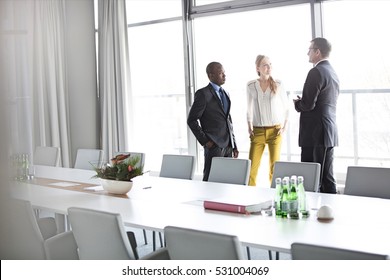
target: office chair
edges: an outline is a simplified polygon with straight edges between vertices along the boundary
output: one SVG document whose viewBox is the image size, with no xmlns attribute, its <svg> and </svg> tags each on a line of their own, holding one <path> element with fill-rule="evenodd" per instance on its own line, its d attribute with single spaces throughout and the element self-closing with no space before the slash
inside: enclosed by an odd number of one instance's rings
<svg viewBox="0 0 390 280">
<path fill-rule="evenodd" d="M 370 253 L 351 250 L 323 246 L 311 244 L 297 243 L 293 243 L 291 246 L 291 254 L 293 260 L 384 260 L 388 259 L 388 255 L 383 255 Z"/>
<path fill-rule="evenodd" d="M 194 174 L 195 170 L 195 156 L 189 155 L 178 155 L 164 154 L 163 157 L 159 176 L 162 177 L 172 178 L 185 179 L 189 179 L 189 180 L 193 179 Z"/>
<path fill-rule="evenodd" d="M 79 251 L 79 255 L 80 259 L 95 260 L 105 260 L 136 259 L 137 255 L 136 248 L 132 248 L 128 237 L 124 228 L 121 216 L 118 214 L 83 208 L 72 207 L 68 209 L 68 215 L 72 229 Z"/>
<path fill-rule="evenodd" d="M 56 225 L 54 218 L 50 217 L 41 218 L 37 219 L 34 213 L 31 203 L 28 201 L 16 199 L 7 200 L 7 208 L 9 212 L 5 218 L 5 222 L 1 225 L 5 233 L 1 241 L 4 242 L 4 246 L 1 251 L 1 259 L 20 259 L 24 260 L 43 259 L 48 259 L 44 247 L 44 243 L 54 238 L 61 239 L 60 235 L 57 235 Z M 70 257 L 64 253 L 59 252 L 58 257 L 65 258 Z M 69 249 L 72 245 L 72 243 L 64 242 Z"/>
<path fill-rule="evenodd" d="M 300 176 L 304 176 L 304 185 L 305 191 L 317 192 L 319 188 L 320 178 L 321 164 L 317 163 L 297 162 L 281 161 L 276 161 L 275 163 L 272 182 L 271 183 L 271 188 L 275 188 L 275 178 L 291 177 L 293 175 Z M 276 252 L 275 258 L 279 260 L 279 252 Z M 272 260 L 272 255 L 269 250 L 269 256 Z"/>
<path fill-rule="evenodd" d="M 192 180 L 194 175 L 195 169 L 195 156 L 189 155 L 180 155 L 164 154 L 163 157 L 159 176 L 162 177 L 182 179 L 187 179 Z M 153 231 L 153 250 L 157 249 L 156 248 L 156 244 L 155 237 L 156 233 L 157 232 Z M 163 242 L 161 232 L 159 232 L 160 246 L 163 247 Z"/>
<path fill-rule="evenodd" d="M 145 164 L 145 157 L 146 157 L 145 153 L 137 152 L 121 152 L 119 151 L 114 153 L 114 157 L 121 154 L 126 154 L 124 155 L 130 154 L 130 157 L 139 157 L 140 160 L 139 161 L 137 165 L 140 166 L 144 166 Z M 147 238 L 146 231 L 147 230 L 143 229 L 144 243 L 147 244 Z"/>
<path fill-rule="evenodd" d="M 130 154 L 131 159 L 132 158 L 135 157 L 139 157 L 140 161 L 139 159 L 138 165 L 140 166 L 144 166 L 145 162 L 145 157 L 146 157 L 145 153 L 137 152 L 115 152 L 114 155 L 115 156 L 122 154 L 126 155 Z"/>
<path fill-rule="evenodd" d="M 171 226 L 164 227 L 164 234 L 166 241 L 166 246 L 170 259 L 175 260 L 240 260 L 244 259 L 242 252 L 242 247 L 239 239 L 235 236 L 218 233 Z"/>
<path fill-rule="evenodd" d="M 103 150 L 97 149 L 78 149 L 74 166 L 74 168 L 81 169 L 90 170 L 94 170 L 93 164 L 96 164 L 102 162 L 103 158 Z"/>
<path fill-rule="evenodd" d="M 224 157 L 213 157 L 210 170 L 208 181 L 211 182 L 227 183 L 231 184 L 248 185 L 249 178 L 251 165 L 251 160 L 247 159 L 240 159 Z M 250 248 L 246 247 L 248 259 L 251 259 L 250 252 Z"/>
<path fill-rule="evenodd" d="M 242 159 L 223 157 L 213 157 L 212 160 L 208 182 L 216 182 L 233 184 L 246 185 L 248 184 L 251 164 L 251 160 L 247 159 Z"/>
<path fill-rule="evenodd" d="M 130 260 L 139 259 L 136 247 L 137 247 L 133 232 L 126 232 L 120 214 L 83 208 L 73 207 L 68 208 L 68 214 L 73 233 L 78 247 L 79 255 L 80 259 L 97 260 Z M 164 253 L 164 249 L 150 256 L 146 256 L 142 259 L 159 259 Z"/>
<path fill-rule="evenodd" d="M 37 146 L 34 151 L 33 164 L 36 165 L 54 166 L 58 166 L 60 158 L 60 148 L 56 147 L 49 147 Z"/>
<path fill-rule="evenodd" d="M 290 177 L 290 176 L 294 175 L 299 176 L 304 176 L 304 183 L 305 191 L 317 192 L 319 188 L 320 177 L 321 165 L 318 163 L 298 162 L 276 161 L 275 164 L 271 186 L 271 188 L 275 188 L 275 179 L 279 177 L 282 178 L 286 176 Z"/>
<path fill-rule="evenodd" d="M 390 168 L 373 167 L 353 166 L 349 166 L 347 170 L 346 180 L 345 185 L 344 194 L 349 195 L 361 196 L 383 198 L 390 199 Z"/>
<path fill-rule="evenodd" d="M 63 232 L 48 239 L 44 243 L 44 247 L 47 259 L 52 260 L 77 260 L 79 259 L 77 243 L 76 242 L 72 231 L 66 231 L 68 232 Z"/>
</svg>

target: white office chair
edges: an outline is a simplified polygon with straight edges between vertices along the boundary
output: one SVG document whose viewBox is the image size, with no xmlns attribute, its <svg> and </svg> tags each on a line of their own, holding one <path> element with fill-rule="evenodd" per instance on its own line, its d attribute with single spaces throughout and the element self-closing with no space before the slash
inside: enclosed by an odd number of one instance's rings
<svg viewBox="0 0 390 280">
<path fill-rule="evenodd" d="M 300 176 L 304 176 L 304 185 L 305 191 L 313 192 L 317 192 L 319 188 L 320 177 L 321 165 L 318 163 L 298 162 L 280 161 L 276 161 L 275 163 L 272 182 L 271 184 L 271 188 L 275 188 L 275 179 L 279 177 L 280 178 L 287 176 L 289 177 L 293 175 Z M 276 259 L 279 259 L 279 252 L 276 252 Z M 269 255 L 270 259 L 273 259 L 270 250 Z"/>
<path fill-rule="evenodd" d="M 164 233 L 166 241 L 166 246 L 170 259 L 175 260 L 240 260 L 244 259 L 242 251 L 242 247 L 239 239 L 235 236 L 212 232 L 202 231 L 178 227 L 168 226 L 164 228 Z"/>
<path fill-rule="evenodd" d="M 123 152 L 119 151 L 114 153 L 114 157 L 121 154 L 126 154 L 124 155 L 130 154 L 130 158 L 135 157 L 139 157 L 140 160 L 139 161 L 137 165 L 140 166 L 144 166 L 145 164 L 145 157 L 146 157 L 145 153 L 137 152 Z M 147 244 L 147 236 L 146 231 L 147 230 L 143 229 L 144 243 Z"/>
<path fill-rule="evenodd" d="M 56 147 L 38 146 L 35 149 L 33 159 L 33 163 L 34 165 L 38 165 L 53 166 L 54 167 L 59 165 L 60 157 L 60 148 Z M 36 216 L 39 217 L 40 213 L 40 209 L 34 209 Z"/>
<path fill-rule="evenodd" d="M 319 188 L 320 175 L 321 165 L 318 163 L 296 162 L 276 161 L 274 169 L 273 178 L 271 185 L 272 188 L 275 188 L 275 179 L 279 177 L 282 178 L 286 176 L 291 177 L 289 176 L 295 175 L 304 177 L 304 185 L 305 191 L 317 192 Z"/>
<path fill-rule="evenodd" d="M 291 244 L 291 254 L 293 260 L 384 260 L 388 259 L 388 255 L 383 255 L 365 252 L 350 250 L 345 249 L 322 246 L 312 244 L 296 243 Z"/>
<path fill-rule="evenodd" d="M 89 260 L 105 260 L 136 259 L 135 255 L 128 238 L 120 215 L 101 211 L 72 207 L 68 209 L 68 215 L 74 236 L 79 249 L 79 255 L 80 259 Z"/>
<path fill-rule="evenodd" d="M 180 155 L 164 154 L 163 157 L 159 176 L 162 177 L 182 179 L 187 179 L 192 180 L 194 175 L 195 169 L 195 156 L 189 155 Z M 156 233 L 157 232 L 153 231 L 153 250 L 156 251 L 156 244 L 155 237 Z M 159 232 L 160 246 L 163 247 L 163 242 L 161 232 Z"/>
<path fill-rule="evenodd" d="M 56 147 L 49 147 L 37 146 L 34 151 L 33 164 L 37 165 L 54 166 L 58 166 L 60 158 L 60 148 Z"/>
<path fill-rule="evenodd" d="M 12 199 L 7 202 L 6 208 L 9 212 L 1 226 L 5 233 L 2 237 L 2 240 L 4 247 L 2 245 L 1 259 L 22 259 L 26 260 L 41 259 L 47 259 L 44 247 L 44 243 L 57 235 L 55 220 L 51 217 L 37 219 L 30 202 L 28 201 L 16 199 Z"/>
<path fill-rule="evenodd" d="M 210 170 L 208 181 L 211 182 L 227 183 L 231 184 L 248 185 L 249 178 L 251 165 L 251 160 L 247 159 L 240 159 L 224 157 L 213 157 Z M 250 248 L 246 247 L 248 259 L 251 259 L 250 252 Z"/>
<path fill-rule="evenodd" d="M 47 260 L 77 260 L 79 259 L 77 243 L 76 242 L 72 231 L 67 231 L 54 236 L 44 241 L 44 247 Z"/>
<path fill-rule="evenodd" d="M 68 214 L 74 237 L 78 247 L 80 259 L 99 260 L 103 260 L 138 259 L 135 240 L 134 233 L 130 232 L 126 232 L 120 214 L 101 211 L 83 208 L 72 207 L 68 209 Z M 150 259 L 147 255 L 144 259 Z"/>
<path fill-rule="evenodd" d="M 162 177 L 174 178 L 183 179 L 189 179 L 189 180 L 193 179 L 194 174 L 195 170 L 195 156 L 189 155 L 178 155 L 164 154 L 163 157 L 159 176 Z"/>
<path fill-rule="evenodd" d="M 247 159 L 242 159 L 223 157 L 213 157 L 212 160 L 208 182 L 216 182 L 233 184 L 246 185 L 248 184 L 251 164 L 251 160 Z"/>
<path fill-rule="evenodd" d="M 390 199 L 390 168 L 371 167 L 355 166 L 349 166 L 347 170 L 346 180 L 345 185 L 344 194 L 350 195 L 372 197 L 376 197 L 381 198 Z"/>
<path fill-rule="evenodd" d="M 97 149 L 78 149 L 74 166 L 74 168 L 79 169 L 93 170 L 94 169 L 93 164 L 96 164 L 103 161 L 103 150 Z"/>
<path fill-rule="evenodd" d="M 130 158 L 137 157 L 139 157 L 140 161 L 138 163 L 139 166 L 144 166 L 145 164 L 145 153 L 137 152 L 115 152 L 114 155 L 114 157 L 120 154 L 126 154 L 124 155 L 130 154 Z"/>
</svg>

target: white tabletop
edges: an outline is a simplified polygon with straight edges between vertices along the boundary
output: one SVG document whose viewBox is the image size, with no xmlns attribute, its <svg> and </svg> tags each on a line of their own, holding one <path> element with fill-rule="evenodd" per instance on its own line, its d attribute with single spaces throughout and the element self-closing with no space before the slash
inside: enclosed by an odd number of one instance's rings
<svg viewBox="0 0 390 280">
<path fill-rule="evenodd" d="M 307 193 L 309 209 L 315 208 L 320 205 L 327 204 L 333 208 L 335 215 L 334 221 L 326 222 L 321 222 L 316 219 L 316 210 L 312 210 L 309 218 L 294 220 L 278 218 L 274 216 L 256 215 L 247 215 L 207 210 L 203 208 L 202 203 L 203 199 L 212 199 L 222 197 L 258 197 L 260 202 L 272 198 L 274 190 L 268 188 L 252 187 L 206 182 L 155 177 L 151 176 L 135 177 L 133 189 L 127 194 L 127 198 L 81 192 L 23 183 L 19 183 L 14 186 L 13 190 L 16 197 L 28 200 L 36 207 L 66 214 L 69 207 L 74 206 L 113 212 L 121 214 L 124 224 L 129 226 L 161 231 L 168 225 L 178 226 L 236 235 L 244 245 L 290 253 L 291 242 L 303 242 L 385 254 L 390 255 L 390 221 L 387 216 L 390 211 L 390 200 L 383 199 L 331 194 Z M 61 180 L 89 183 L 100 185 L 99 179 L 91 179 L 95 172 L 75 169 L 46 167 L 36 166 L 36 176 Z"/>
</svg>

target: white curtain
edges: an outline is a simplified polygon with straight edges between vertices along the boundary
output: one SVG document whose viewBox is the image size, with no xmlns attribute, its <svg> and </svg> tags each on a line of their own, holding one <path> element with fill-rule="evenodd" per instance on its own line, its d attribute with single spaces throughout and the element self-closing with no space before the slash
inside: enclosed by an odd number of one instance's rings
<svg viewBox="0 0 390 280">
<path fill-rule="evenodd" d="M 99 4 L 98 8 L 99 12 L 99 42 L 98 46 L 99 56 L 99 89 L 101 110 L 102 132 L 102 146 L 107 160 L 111 158 L 114 152 L 119 151 L 128 151 L 127 142 L 127 137 L 128 121 L 126 115 L 126 105 L 130 101 L 129 86 L 130 82 L 127 31 L 125 0 L 99 0 Z"/>
<path fill-rule="evenodd" d="M 2 93 L 7 99 L 7 109 L 11 112 L 10 125 L 10 131 L 5 133 L 8 137 L 10 142 L 9 155 L 20 153 L 27 153 L 33 156 L 35 146 L 56 146 L 61 148 L 63 166 L 69 166 L 69 142 L 67 104 L 67 90 L 64 42 L 65 10 L 64 0 L 20 0 L 18 1 L 1 1 L 1 11 L 0 15 L 1 21 L 2 39 L 1 64 L 7 70 L 2 72 L 5 78 L 1 85 Z"/>
<path fill-rule="evenodd" d="M 6 137 L 9 144 L 6 155 L 9 157 L 13 154 L 26 153 L 31 153 L 32 148 L 31 139 L 32 130 L 31 129 L 32 99 L 31 80 L 29 64 L 30 55 L 29 48 L 31 45 L 29 35 L 32 31 L 28 28 L 33 20 L 29 13 L 30 3 L 26 1 L 1 1 L 0 12 L 1 38 L 0 55 L 1 73 L 1 81 L 0 85 L 2 98 L 4 99 L 2 104 L 9 113 L 10 118 L 8 120 L 7 130 L 2 130 L 1 134 Z"/>
<path fill-rule="evenodd" d="M 34 133 L 35 145 L 61 147 L 61 154 L 62 166 L 66 167 L 70 167 L 70 147 L 68 101 L 66 70 L 65 31 L 66 22 L 65 17 L 65 0 L 34 0 L 34 56 L 33 63 L 34 97 Z"/>
</svg>

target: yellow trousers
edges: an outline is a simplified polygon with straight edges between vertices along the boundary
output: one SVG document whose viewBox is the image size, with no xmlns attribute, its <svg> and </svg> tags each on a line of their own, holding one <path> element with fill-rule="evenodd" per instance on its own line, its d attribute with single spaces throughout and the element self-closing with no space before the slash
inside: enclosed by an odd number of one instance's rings
<svg viewBox="0 0 390 280">
<path fill-rule="evenodd" d="M 280 129 L 280 125 L 271 127 L 254 127 L 253 129 L 254 135 L 250 137 L 251 143 L 250 145 L 249 158 L 251 161 L 251 167 L 249 183 L 250 186 L 256 186 L 256 182 L 258 171 L 263 153 L 266 145 L 268 145 L 269 155 L 269 179 L 271 183 L 272 179 L 275 162 L 279 160 L 280 156 L 282 140 L 282 135 L 277 133 Z"/>
</svg>

